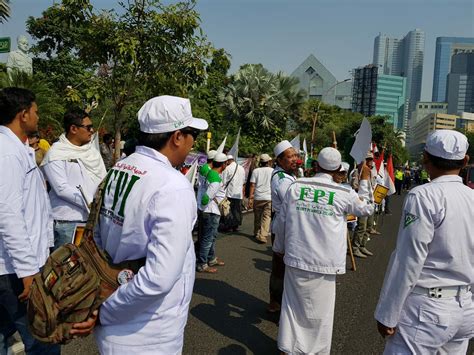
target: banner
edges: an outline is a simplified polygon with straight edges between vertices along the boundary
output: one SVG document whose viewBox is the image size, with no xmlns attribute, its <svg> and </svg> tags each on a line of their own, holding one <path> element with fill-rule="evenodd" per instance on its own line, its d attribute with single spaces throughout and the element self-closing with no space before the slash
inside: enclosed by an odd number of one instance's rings
<svg viewBox="0 0 474 355">
<path fill-rule="evenodd" d="M 234 144 L 230 150 L 229 149 L 228 155 L 232 155 L 236 161 L 238 157 L 239 142 L 241 129 L 239 127 L 239 130 L 235 141 Z"/>
<path fill-rule="evenodd" d="M 227 137 L 227 133 L 223 140 L 219 147 L 218 147 L 216 151 L 217 151 L 217 154 L 222 153 L 223 153 L 224 150 Z"/>
<path fill-rule="evenodd" d="M 297 136 L 290 141 L 290 143 L 296 150 L 299 155 L 301 149 L 300 146 L 300 134 L 297 135 Z"/>
</svg>

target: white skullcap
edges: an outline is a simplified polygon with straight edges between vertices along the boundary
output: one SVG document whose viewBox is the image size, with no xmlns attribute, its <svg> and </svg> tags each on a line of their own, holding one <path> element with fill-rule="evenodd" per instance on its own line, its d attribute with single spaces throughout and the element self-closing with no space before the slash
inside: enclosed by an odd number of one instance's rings
<svg viewBox="0 0 474 355">
<path fill-rule="evenodd" d="M 281 153 L 290 148 L 293 148 L 292 144 L 287 140 L 284 140 L 276 145 L 274 149 L 274 153 L 275 157 L 278 157 Z"/>
<path fill-rule="evenodd" d="M 218 153 L 214 158 L 214 161 L 217 162 L 226 162 L 228 159 L 226 154 L 222 153 Z"/>
<path fill-rule="evenodd" d="M 339 170 L 341 172 L 348 172 L 350 168 L 350 166 L 347 162 L 343 162 L 342 161 L 341 166 Z"/>
<path fill-rule="evenodd" d="M 326 147 L 321 150 L 318 155 L 317 160 L 319 166 L 325 170 L 330 171 L 334 171 L 338 170 L 341 166 L 341 156 L 340 152 L 336 149 L 331 147 Z"/>
<path fill-rule="evenodd" d="M 267 162 L 271 160 L 271 157 L 267 154 L 263 153 L 265 154 L 261 154 L 260 157 L 260 161 L 263 162 Z"/>
<path fill-rule="evenodd" d="M 207 159 L 210 160 L 214 159 L 217 153 L 217 151 L 215 150 L 211 150 L 209 151 L 208 151 L 207 155 Z"/>
<path fill-rule="evenodd" d="M 232 160 L 235 158 L 233 156 L 229 154 L 228 156 L 227 154 L 227 158 L 228 160 Z"/>
<path fill-rule="evenodd" d="M 161 133 L 172 132 L 187 127 L 191 127 L 200 130 L 204 130 L 208 128 L 208 124 L 205 120 L 192 117 L 191 106 L 189 99 L 166 95 L 152 98 L 145 103 L 138 112 L 138 119 L 140 127 L 140 131 L 147 133 Z"/>
<path fill-rule="evenodd" d="M 428 135 L 425 148 L 428 153 L 434 156 L 450 160 L 460 160 L 464 158 L 468 149 L 469 144 L 466 136 L 459 132 L 452 130 L 436 130 Z"/>
<path fill-rule="evenodd" d="M 369 151 L 366 156 L 366 159 L 373 159 L 374 157 L 373 153 Z"/>
</svg>

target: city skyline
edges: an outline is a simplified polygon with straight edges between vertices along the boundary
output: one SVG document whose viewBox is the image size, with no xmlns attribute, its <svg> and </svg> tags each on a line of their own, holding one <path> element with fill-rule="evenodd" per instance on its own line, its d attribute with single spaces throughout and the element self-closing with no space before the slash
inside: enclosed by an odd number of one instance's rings
<svg viewBox="0 0 474 355">
<path fill-rule="evenodd" d="M 225 48 L 232 57 L 232 65 L 231 72 L 235 72 L 240 65 L 247 63 L 261 63 L 271 71 L 282 71 L 290 75 L 304 59 L 313 53 L 340 81 L 348 78 L 351 69 L 372 63 L 374 38 L 380 33 L 395 37 L 402 37 L 415 28 L 419 28 L 426 33 L 424 67 L 421 100 L 431 100 L 433 79 L 436 37 L 474 37 L 474 3 L 469 0 L 433 0 L 429 6 L 422 0 L 379 0 L 361 0 L 356 4 L 348 0 L 331 1 L 327 0 L 318 1 L 302 0 L 291 2 L 280 0 L 268 0 L 252 1 L 248 0 L 234 1 L 201 0 L 197 2 L 196 10 L 200 13 L 203 31 L 216 48 Z M 12 49 L 16 49 L 16 36 L 26 32 L 24 23 L 28 15 L 39 16 L 44 9 L 52 4 L 53 0 L 42 0 L 32 1 L 20 0 L 11 4 L 12 16 L 8 22 L 0 25 L 1 36 L 12 36 Z M 114 0 L 96 0 L 92 3 L 99 8 L 113 8 L 118 2 Z M 0 61 L 6 62 L 6 55 L 1 55 Z"/>
</svg>

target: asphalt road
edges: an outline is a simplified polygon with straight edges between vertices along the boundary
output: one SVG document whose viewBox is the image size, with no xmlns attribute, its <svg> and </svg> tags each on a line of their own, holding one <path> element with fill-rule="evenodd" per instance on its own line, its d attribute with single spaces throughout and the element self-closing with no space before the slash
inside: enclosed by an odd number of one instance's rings
<svg viewBox="0 0 474 355">
<path fill-rule="evenodd" d="M 221 355 L 260 354 L 277 354 L 276 339 L 278 330 L 276 317 L 267 313 L 265 309 L 268 299 L 268 283 L 271 266 L 271 250 L 270 245 L 257 244 L 252 237 L 253 225 L 253 214 L 245 214 L 241 231 L 233 234 L 220 234 L 217 243 L 217 255 L 226 262 L 226 266 L 220 268 L 218 274 L 197 274 L 187 327 L 185 333 L 184 354 L 217 354 Z M 337 276 L 337 295 L 332 347 L 332 354 L 379 354 L 383 352 L 384 342 L 376 330 L 376 324 L 373 316 L 389 257 L 395 245 L 403 197 L 393 196 L 391 201 L 393 214 L 379 218 L 379 229 L 383 234 L 372 237 L 368 247 L 375 255 L 366 259 L 356 259 L 357 271 L 351 271 L 349 257 L 347 261 L 348 269 L 345 275 Z M 63 348 L 63 354 L 71 355 L 96 354 L 97 350 L 92 337 L 74 341 Z M 474 354 L 474 348 L 472 343 L 468 354 Z"/>
</svg>

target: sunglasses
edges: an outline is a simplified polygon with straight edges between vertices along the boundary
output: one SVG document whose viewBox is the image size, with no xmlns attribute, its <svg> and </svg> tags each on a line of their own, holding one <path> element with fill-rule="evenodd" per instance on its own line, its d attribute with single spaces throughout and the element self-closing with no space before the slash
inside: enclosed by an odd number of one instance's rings
<svg viewBox="0 0 474 355">
<path fill-rule="evenodd" d="M 89 130 L 89 132 L 93 130 L 94 128 L 92 124 L 88 125 L 74 125 L 78 127 L 85 128 L 88 132 Z"/>
<path fill-rule="evenodd" d="M 196 129 L 190 128 L 185 128 L 180 130 L 184 134 L 191 134 L 195 141 L 200 133 L 200 131 Z"/>
</svg>

